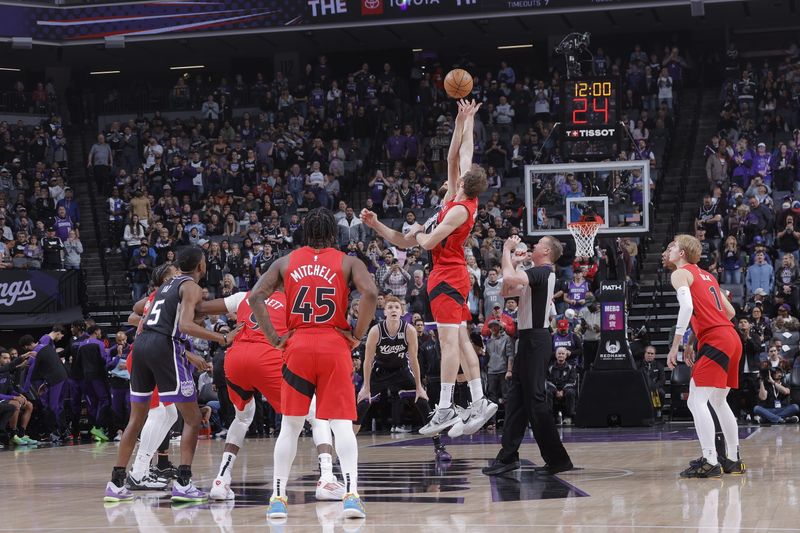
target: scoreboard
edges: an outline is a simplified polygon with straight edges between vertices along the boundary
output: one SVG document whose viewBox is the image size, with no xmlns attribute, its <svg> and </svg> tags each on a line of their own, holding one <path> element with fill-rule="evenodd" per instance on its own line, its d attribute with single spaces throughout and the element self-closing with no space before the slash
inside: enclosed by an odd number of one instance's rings
<svg viewBox="0 0 800 533">
<path fill-rule="evenodd" d="M 619 79 L 611 78 L 582 78 L 566 80 L 562 97 L 564 113 L 562 119 L 562 156 L 569 159 L 603 158 L 617 155 L 619 143 L 620 125 L 619 109 L 620 85 Z"/>
</svg>

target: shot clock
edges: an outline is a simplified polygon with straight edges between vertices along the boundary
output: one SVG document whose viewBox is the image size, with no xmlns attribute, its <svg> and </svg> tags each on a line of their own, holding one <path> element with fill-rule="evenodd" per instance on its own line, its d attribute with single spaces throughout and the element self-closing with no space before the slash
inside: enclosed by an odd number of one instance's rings
<svg viewBox="0 0 800 533">
<path fill-rule="evenodd" d="M 575 160 L 582 159 L 591 159 L 614 156 L 618 153 L 619 135 L 619 96 L 618 92 L 619 80 L 612 78 L 584 78 L 567 80 L 564 85 L 562 128 L 562 156 Z"/>
</svg>

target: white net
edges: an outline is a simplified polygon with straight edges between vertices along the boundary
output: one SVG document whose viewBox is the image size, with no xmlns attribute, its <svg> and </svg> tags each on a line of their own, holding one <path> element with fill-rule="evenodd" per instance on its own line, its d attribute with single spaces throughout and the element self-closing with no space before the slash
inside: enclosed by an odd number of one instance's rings
<svg viewBox="0 0 800 533">
<path fill-rule="evenodd" d="M 579 222 L 569 223 L 567 226 L 575 241 L 576 245 L 576 256 L 592 257 L 595 255 L 594 248 L 594 239 L 601 224 L 597 222 L 586 222 Z"/>
</svg>

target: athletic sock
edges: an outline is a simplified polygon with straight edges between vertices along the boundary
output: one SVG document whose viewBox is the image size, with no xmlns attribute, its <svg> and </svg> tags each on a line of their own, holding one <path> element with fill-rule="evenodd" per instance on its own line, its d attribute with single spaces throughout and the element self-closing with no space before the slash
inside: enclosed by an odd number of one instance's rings
<svg viewBox="0 0 800 533">
<path fill-rule="evenodd" d="M 441 408 L 448 408 L 452 405 L 452 401 L 453 393 L 455 387 L 455 383 L 448 383 L 442 382 L 440 388 L 440 397 L 438 407 Z"/>
<path fill-rule="evenodd" d="M 469 380 L 468 383 L 470 391 L 471 399 L 473 403 L 483 398 L 484 396 L 482 385 L 482 382 L 480 378 L 474 378 L 476 379 Z"/>
<path fill-rule="evenodd" d="M 286 486 L 289 478 L 275 476 L 273 479 L 273 497 L 286 497 Z"/>
<path fill-rule="evenodd" d="M 114 466 L 112 471 L 112 475 L 111 482 L 118 487 L 123 487 L 125 483 L 126 479 L 126 471 L 125 467 L 118 467 Z"/>
<path fill-rule="evenodd" d="M 169 453 L 159 453 L 157 457 L 157 467 L 162 470 L 170 467 L 171 465 L 169 458 Z"/>
<path fill-rule="evenodd" d="M 329 479 L 333 478 L 333 474 L 332 455 L 328 453 L 319 453 L 319 464 L 321 473 L 320 477 L 325 479 Z"/>
<path fill-rule="evenodd" d="M 715 448 L 703 448 L 703 456 L 709 464 L 714 465 L 718 465 L 718 460 L 716 450 Z"/>
<path fill-rule="evenodd" d="M 177 477 L 177 482 L 182 486 L 187 486 L 191 481 L 192 476 L 191 465 L 180 465 L 177 470 L 178 470 Z"/>
<path fill-rule="evenodd" d="M 217 477 L 229 480 L 231 479 L 231 473 L 236 459 L 236 455 L 232 453 L 228 452 L 224 452 L 223 454 L 219 472 Z"/>
</svg>

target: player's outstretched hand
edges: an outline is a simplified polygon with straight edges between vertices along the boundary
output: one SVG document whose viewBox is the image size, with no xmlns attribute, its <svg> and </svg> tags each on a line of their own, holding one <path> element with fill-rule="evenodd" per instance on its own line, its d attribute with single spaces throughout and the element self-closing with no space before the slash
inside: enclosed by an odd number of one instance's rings
<svg viewBox="0 0 800 533">
<path fill-rule="evenodd" d="M 355 348 L 360 344 L 360 340 L 354 337 L 350 330 L 344 330 L 339 328 L 335 328 L 345 339 L 348 343 L 351 349 Z"/>
<path fill-rule="evenodd" d="M 509 252 L 513 251 L 517 247 L 521 240 L 518 236 L 512 235 L 507 238 L 504 243 L 504 250 Z"/>
<path fill-rule="evenodd" d="M 376 214 L 365 208 L 361 210 L 360 216 L 361 221 L 369 227 L 374 228 L 378 222 L 378 218 Z"/>
<path fill-rule="evenodd" d="M 471 117 L 475 115 L 482 105 L 482 103 L 479 103 L 475 100 L 471 100 L 473 101 L 468 101 L 467 106 L 466 113 L 468 117 Z"/>
</svg>

